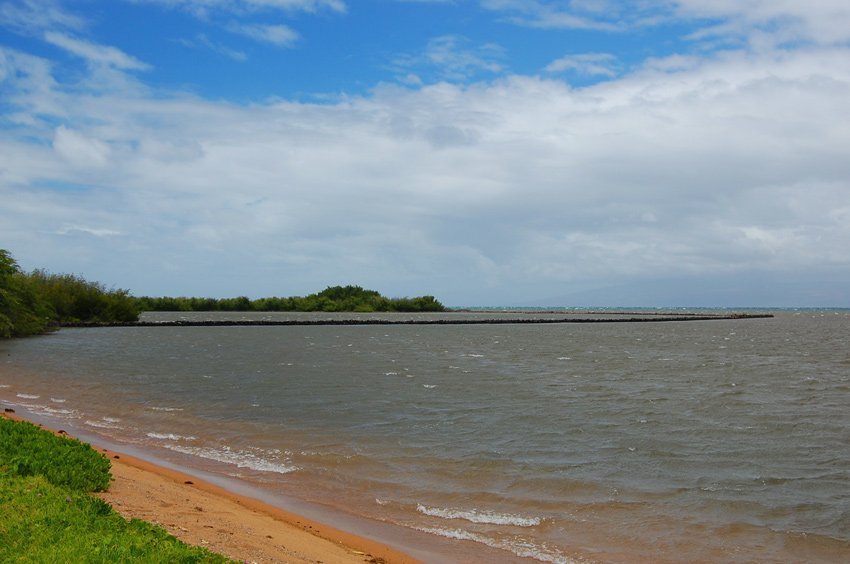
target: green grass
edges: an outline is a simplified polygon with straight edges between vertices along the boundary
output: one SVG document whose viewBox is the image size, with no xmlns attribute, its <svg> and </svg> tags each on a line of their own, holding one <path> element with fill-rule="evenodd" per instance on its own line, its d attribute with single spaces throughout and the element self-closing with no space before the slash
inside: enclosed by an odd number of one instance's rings
<svg viewBox="0 0 850 564">
<path fill-rule="evenodd" d="M 0 467 L 13 475 L 22 476 L 43 475 L 51 484 L 85 492 L 103 491 L 108 488 L 110 481 L 110 462 L 88 445 L 74 439 L 54 435 L 28 422 L 21 422 L 0 418 Z"/>
<path fill-rule="evenodd" d="M 110 480 L 109 461 L 90 447 L 76 440 L 58 437 L 31 424 L 0 418 L 0 544 L 0 562 L 37 562 L 41 563 L 88 562 L 142 562 L 149 563 L 231 562 L 225 558 L 200 547 L 188 546 L 158 527 L 137 519 L 127 521 L 107 503 L 93 496 L 90 492 L 106 489 Z"/>
</svg>

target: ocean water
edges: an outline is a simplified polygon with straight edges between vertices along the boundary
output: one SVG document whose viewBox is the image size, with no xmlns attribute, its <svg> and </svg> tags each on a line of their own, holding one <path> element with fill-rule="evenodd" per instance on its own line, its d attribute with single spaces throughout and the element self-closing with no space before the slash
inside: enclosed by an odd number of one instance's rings
<svg viewBox="0 0 850 564">
<path fill-rule="evenodd" d="M 0 343 L 0 404 L 29 412 L 49 424 L 111 441 L 164 460 L 247 483 L 273 502 L 297 501 L 377 536 L 430 561 L 665 562 L 850 562 L 850 311 L 778 311 L 773 319 L 559 325 L 224 327 L 66 329 L 49 336 Z"/>
</svg>

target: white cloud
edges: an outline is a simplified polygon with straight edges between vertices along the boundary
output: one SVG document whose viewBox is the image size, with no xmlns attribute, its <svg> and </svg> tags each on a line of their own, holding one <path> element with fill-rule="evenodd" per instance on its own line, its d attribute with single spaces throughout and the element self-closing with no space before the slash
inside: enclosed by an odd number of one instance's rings
<svg viewBox="0 0 850 564">
<path fill-rule="evenodd" d="M 108 164 L 110 155 L 109 145 L 100 140 L 88 137 L 80 133 L 69 129 L 64 126 L 59 126 L 55 131 L 53 142 L 53 147 L 57 154 L 68 161 L 73 167 L 103 167 Z"/>
<path fill-rule="evenodd" d="M 850 39 L 850 5 L 844 0 L 814 0 L 806 2 L 795 0 L 652 0 L 630 3 L 595 0 L 562 2 L 557 0 L 482 0 L 481 5 L 487 9 L 508 14 L 510 21 L 524 26 L 554 29 L 582 29 L 621 32 L 664 24 L 685 22 L 704 26 L 688 36 L 693 40 L 703 42 L 711 46 L 716 42 L 743 42 L 757 48 L 800 42 L 824 45 L 846 44 Z"/>
<path fill-rule="evenodd" d="M 44 30 L 61 29 L 79 31 L 85 28 L 86 24 L 85 20 L 64 10 L 56 0 L 22 0 L 18 1 L 6 1 L 0 4 L 0 26 L 9 28 L 19 33 L 30 35 L 40 35 Z"/>
<path fill-rule="evenodd" d="M 298 33 L 289 27 L 284 25 L 275 25 L 243 24 L 233 23 L 226 28 L 231 32 L 243 35 L 259 42 L 271 44 L 276 46 L 287 47 L 294 45 L 298 38 Z"/>
<path fill-rule="evenodd" d="M 91 235 L 97 237 L 109 237 L 123 234 L 119 231 L 106 228 L 98 228 L 82 225 L 67 225 L 56 231 L 56 235 L 71 235 L 81 233 Z"/>
<path fill-rule="evenodd" d="M 545 71 L 551 73 L 558 73 L 566 71 L 574 71 L 583 75 L 613 77 L 617 75 L 619 71 L 619 63 L 617 57 L 611 54 L 605 53 L 584 53 L 580 54 L 567 55 L 554 61 L 545 67 Z"/>
<path fill-rule="evenodd" d="M 199 16 L 205 17 L 211 12 L 241 13 L 262 10 L 270 10 L 316 12 L 320 10 L 329 10 L 337 12 L 345 12 L 347 8 L 345 2 L 341 0 L 128 0 L 136 3 L 159 4 L 171 8 L 184 10 Z"/>
<path fill-rule="evenodd" d="M 48 42 L 86 60 L 89 64 L 100 65 L 126 70 L 148 70 L 150 66 L 114 47 L 95 44 L 84 40 L 74 38 L 60 32 L 45 32 L 44 39 Z"/>
<path fill-rule="evenodd" d="M 227 46 L 221 43 L 213 41 L 205 34 L 199 33 L 192 39 L 182 39 L 177 42 L 186 48 L 193 49 L 202 48 L 224 56 L 238 62 L 243 62 L 247 60 L 247 55 L 242 51 Z"/>
<path fill-rule="evenodd" d="M 501 303 L 612 284 L 688 276 L 690 281 L 755 272 L 766 278 L 831 269 L 850 281 L 850 165 L 845 154 L 850 142 L 850 58 L 845 47 L 810 47 L 772 52 L 725 52 L 708 58 L 674 57 L 650 61 L 638 71 L 578 90 L 558 80 L 518 76 L 464 86 L 438 83 L 412 90 L 384 85 L 370 95 L 323 104 L 280 102 L 242 106 L 187 96 L 165 96 L 111 89 L 109 84 L 58 84 L 45 60 L 5 51 L 0 59 L 5 90 L 19 126 L 0 137 L 0 213 L 0 237 L 17 256 L 27 256 L 38 265 L 77 272 L 142 293 L 250 295 L 307 293 L 333 283 L 359 283 L 392 294 L 434 293 L 449 303 Z M 98 237 L 69 237 L 73 226 L 82 226 Z M 57 225 L 69 230 L 58 242 Z M 132 236 L 108 237 L 115 230 Z"/>
<path fill-rule="evenodd" d="M 510 21 L 519 25 L 547 29 L 571 29 L 609 31 L 616 31 L 624 29 L 628 21 L 625 15 L 631 13 L 619 3 L 605 2 L 561 2 L 548 0 L 481 0 L 482 7 L 491 10 L 510 14 Z M 643 4 L 631 5 L 632 14 Z"/>
<path fill-rule="evenodd" d="M 807 2 L 792 0 L 722 0 L 707 2 L 696 0 L 676 0 L 677 16 L 691 19 L 713 19 L 725 22 L 709 29 L 708 34 L 728 35 L 733 34 L 745 36 L 759 36 L 766 33 L 775 36 L 780 42 L 795 41 L 802 41 L 820 44 L 833 44 L 850 42 L 850 4 L 842 0 L 811 0 Z"/>
<path fill-rule="evenodd" d="M 498 73 L 505 70 L 501 62 L 503 55 L 502 48 L 492 43 L 476 44 L 464 37 L 456 35 L 446 35 L 431 38 L 422 53 L 411 55 L 400 55 L 394 60 L 393 65 L 402 75 L 402 82 L 409 82 L 410 70 L 419 70 L 424 73 L 434 74 L 440 80 L 465 80 L 480 73 Z"/>
</svg>

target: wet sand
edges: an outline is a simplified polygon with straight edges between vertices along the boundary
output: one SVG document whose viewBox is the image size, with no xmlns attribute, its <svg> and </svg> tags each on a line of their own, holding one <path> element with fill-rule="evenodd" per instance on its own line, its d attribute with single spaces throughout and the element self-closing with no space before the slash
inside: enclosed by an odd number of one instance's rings
<svg viewBox="0 0 850 564">
<path fill-rule="evenodd" d="M 189 544 L 203 546 L 213 551 L 241 561 L 263 563 L 279 562 L 290 563 L 316 562 L 331 563 L 384 563 L 393 564 L 412 563 L 416 560 L 386 545 L 347 533 L 245 496 L 238 495 L 221 487 L 181 472 L 162 467 L 142 459 L 106 449 L 99 449 L 111 460 L 113 480 L 108 491 L 97 495 L 109 503 L 126 518 L 139 518 L 163 527 L 176 537 Z M 6 417 L 19 420 L 23 419 L 15 414 L 5 413 Z"/>
</svg>

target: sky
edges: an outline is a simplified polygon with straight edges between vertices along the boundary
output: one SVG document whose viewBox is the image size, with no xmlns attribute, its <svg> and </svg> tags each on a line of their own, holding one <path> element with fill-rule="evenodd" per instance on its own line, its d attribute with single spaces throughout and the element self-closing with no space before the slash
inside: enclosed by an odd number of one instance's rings
<svg viewBox="0 0 850 564">
<path fill-rule="evenodd" d="M 239 296 L 306 295 L 336 284 L 357 284 L 393 297 L 429 294 L 452 306 L 850 307 L 850 4 L 845 0 L 565 0 L 0 0 L 0 247 L 9 250 L 23 268 L 74 273 L 138 295 Z"/>
</svg>

